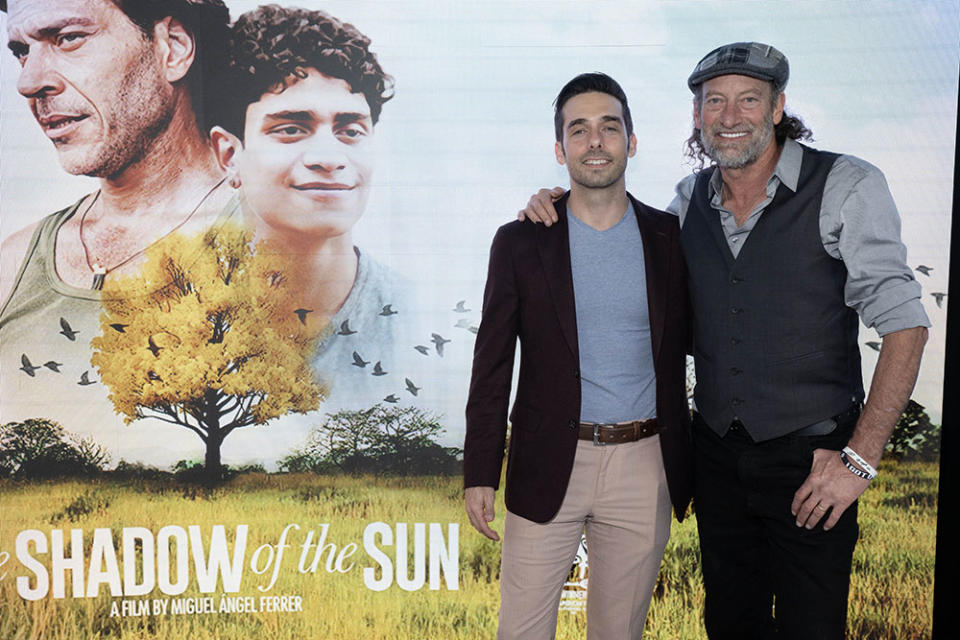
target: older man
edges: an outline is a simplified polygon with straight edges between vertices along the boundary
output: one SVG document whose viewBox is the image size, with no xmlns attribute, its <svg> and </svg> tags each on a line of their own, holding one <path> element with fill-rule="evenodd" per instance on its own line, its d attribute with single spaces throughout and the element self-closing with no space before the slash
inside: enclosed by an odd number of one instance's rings
<svg viewBox="0 0 960 640">
<path fill-rule="evenodd" d="M 706 589 L 706 627 L 711 638 L 844 638 L 852 554 L 857 538 L 856 500 L 873 478 L 884 447 L 914 387 L 929 323 L 920 303 L 920 289 L 907 266 L 898 213 L 880 170 L 858 158 L 814 150 L 797 142 L 811 134 L 800 120 L 784 111 L 789 62 L 776 48 L 758 43 L 734 43 L 717 48 L 700 60 L 687 82 L 694 95 L 694 132 L 688 142 L 690 156 L 715 164 L 682 180 L 669 210 L 680 216 L 694 318 L 693 347 L 697 376 L 694 424 L 695 499 Z M 884 338 L 865 405 L 857 335 L 859 318 Z M 550 221 L 549 192 L 540 192 L 525 214 Z"/>
<path fill-rule="evenodd" d="M 155 2 L 147 0 L 11 0 L 8 12 L 8 48 L 21 64 L 17 87 L 68 173 L 99 178 L 99 190 L 10 237 L 2 247 L 2 280 L 0 284 L 0 362 L 4 375 L 1 395 L 5 419 L 49 415 L 51 393 L 56 393 L 61 403 L 72 402 L 62 394 L 76 394 L 95 378 L 89 368 L 89 339 L 99 332 L 100 292 L 103 281 L 136 269 L 146 247 L 175 230 L 205 229 L 221 211 L 230 193 L 218 187 L 224 178 L 207 141 L 204 96 L 226 68 L 229 13 L 221 0 Z"/>
</svg>

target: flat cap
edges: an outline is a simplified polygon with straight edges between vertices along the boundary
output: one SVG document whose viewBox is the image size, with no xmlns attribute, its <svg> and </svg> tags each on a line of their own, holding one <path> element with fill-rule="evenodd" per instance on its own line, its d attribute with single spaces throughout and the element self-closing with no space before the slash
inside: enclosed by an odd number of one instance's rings
<svg viewBox="0 0 960 640">
<path fill-rule="evenodd" d="M 785 56 L 778 50 L 770 45 L 754 42 L 739 42 L 724 45 L 713 50 L 701 59 L 688 79 L 688 87 L 695 93 L 700 85 L 705 81 L 718 76 L 731 74 L 744 75 L 772 82 L 778 91 L 782 91 L 786 86 L 789 76 L 789 65 Z"/>
</svg>

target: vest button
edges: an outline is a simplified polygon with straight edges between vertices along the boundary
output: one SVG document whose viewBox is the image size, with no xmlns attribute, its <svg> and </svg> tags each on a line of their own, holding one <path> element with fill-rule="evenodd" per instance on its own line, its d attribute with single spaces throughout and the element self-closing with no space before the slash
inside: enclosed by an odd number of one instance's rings
<svg viewBox="0 0 960 640">
<path fill-rule="evenodd" d="M 744 279 L 738 276 L 732 276 L 731 279 L 731 283 L 734 284 L 738 284 L 744 281 Z"/>
<path fill-rule="evenodd" d="M 730 341 L 732 345 L 738 345 L 742 342 L 739 338 L 733 337 L 732 337 Z"/>
<path fill-rule="evenodd" d="M 730 403 L 734 406 L 739 406 L 743 404 L 743 400 L 738 398 L 733 398 Z"/>
<path fill-rule="evenodd" d="M 734 376 L 738 375 L 743 372 L 742 371 L 742 370 L 736 367 L 731 367 L 730 370 L 731 375 L 735 375 Z"/>
<path fill-rule="evenodd" d="M 743 310 L 737 307 L 732 307 L 730 310 L 731 314 L 736 315 L 738 314 Z"/>
</svg>

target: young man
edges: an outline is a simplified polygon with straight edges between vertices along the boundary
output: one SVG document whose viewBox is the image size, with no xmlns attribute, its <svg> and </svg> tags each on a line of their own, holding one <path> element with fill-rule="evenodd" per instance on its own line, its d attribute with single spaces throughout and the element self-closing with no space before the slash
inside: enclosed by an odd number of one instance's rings
<svg viewBox="0 0 960 640">
<path fill-rule="evenodd" d="M 558 201 L 559 222 L 552 228 L 517 221 L 500 228 L 493 242 L 466 414 L 464 465 L 466 509 L 472 524 L 491 540 L 500 538 L 490 527 L 503 458 L 514 353 L 518 338 L 522 347 L 517 397 L 510 415 L 511 431 L 506 478 L 506 514 L 501 574 L 500 638 L 553 638 L 561 589 L 585 528 L 590 555 L 588 634 L 590 638 L 640 638 L 669 530 L 671 503 L 679 520 L 683 518 L 690 496 L 688 469 L 689 418 L 685 390 L 685 349 L 688 329 L 685 277 L 676 219 L 637 201 L 625 191 L 624 168 L 637 149 L 627 100 L 619 84 L 604 74 L 584 74 L 571 80 L 560 92 L 555 103 L 556 159 L 568 168 L 572 190 Z"/>
<path fill-rule="evenodd" d="M 884 447 L 914 387 L 929 324 L 899 236 L 899 217 L 881 171 L 858 158 L 817 151 L 796 142 L 811 135 L 802 122 L 784 111 L 788 61 L 777 49 L 760 43 L 732 43 L 713 50 L 699 62 L 687 82 L 694 95 L 694 131 L 688 143 L 692 158 L 708 157 L 716 164 L 682 180 L 669 210 L 680 217 L 684 255 L 689 269 L 696 373 L 694 432 L 695 499 L 706 589 L 706 627 L 711 638 L 844 638 L 852 553 L 858 536 L 856 501 L 874 475 Z M 884 338 L 865 405 L 857 337 L 858 317 Z"/>
<path fill-rule="evenodd" d="M 92 0 L 10 0 L 8 16 L 8 47 L 22 67 L 16 84 L 68 173 L 97 177 L 100 190 L 8 238 L 3 244 L 0 286 L 0 367 L 4 373 L 0 396 L 5 420 L 43 416 L 102 431 L 109 424 L 118 424 L 104 391 L 91 371 L 89 340 L 99 333 L 100 287 L 104 280 L 137 270 L 145 248 L 175 230 L 198 231 L 209 226 L 227 202 L 228 191 L 217 187 L 223 177 L 208 144 L 203 117 L 207 101 L 224 72 L 228 37 L 228 11 L 221 0 L 130 1 Z M 28 375 L 29 364 L 54 363 Z"/>
<path fill-rule="evenodd" d="M 302 296 L 291 302 L 290 313 L 300 312 L 302 322 L 329 322 L 332 330 L 320 347 L 313 368 L 337 390 L 347 392 L 353 402 L 369 406 L 398 390 L 393 347 L 398 320 L 393 312 L 404 304 L 395 277 L 383 266 L 353 245 L 352 228 L 364 211 L 370 189 L 375 151 L 373 135 L 383 104 L 392 97 L 392 81 L 369 48 L 370 40 L 353 27 L 323 12 L 269 5 L 241 15 L 234 24 L 230 78 L 211 137 L 218 161 L 238 195 L 237 203 L 243 220 L 268 247 L 288 257 L 289 275 L 297 279 Z"/>
</svg>

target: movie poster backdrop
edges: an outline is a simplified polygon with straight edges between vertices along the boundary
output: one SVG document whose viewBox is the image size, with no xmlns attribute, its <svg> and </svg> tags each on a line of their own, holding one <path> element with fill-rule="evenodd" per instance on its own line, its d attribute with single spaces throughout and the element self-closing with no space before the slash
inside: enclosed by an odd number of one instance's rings
<svg viewBox="0 0 960 640">
<path fill-rule="evenodd" d="M 901 215 L 903 237 L 933 325 L 914 397 L 920 427 L 940 424 L 960 29 L 959 2 L 585 2 L 301 1 L 294 5 L 324 11 L 361 31 L 394 86 L 376 124 L 365 131 L 364 198 L 355 200 L 347 229 L 361 268 L 341 311 L 326 316 L 298 302 L 305 285 L 295 274 L 310 257 L 275 246 L 258 250 L 244 225 L 243 207 L 252 207 L 255 170 L 237 190 L 229 178 L 214 189 L 224 211 L 157 242 L 152 238 L 132 257 L 123 297 L 107 272 L 101 293 L 64 283 L 50 267 L 29 272 L 12 252 L 18 232 L 67 207 L 78 217 L 95 206 L 100 179 L 67 171 L 54 128 L 83 127 L 82 121 L 37 121 L 23 96 L 36 79 L 23 77 L 16 57 L 3 46 L 0 186 L 3 290 L 16 289 L 27 302 L 0 301 L 0 423 L 4 424 L 0 488 L 0 637 L 180 637 L 491 638 L 497 622 L 499 549 L 472 530 L 463 513 L 459 468 L 474 335 L 478 329 L 489 242 L 539 188 L 567 184 L 566 170 L 555 162 L 552 100 L 563 83 L 580 72 L 603 71 L 621 82 L 631 103 L 639 150 L 626 169 L 629 192 L 658 209 L 670 203 L 674 185 L 694 168 L 682 153 L 691 129 L 691 96 L 685 78 L 704 53 L 727 41 L 756 40 L 776 45 L 792 63 L 786 105 L 813 129 L 815 147 L 859 156 L 883 169 Z M 647 626 L 651 637 L 704 637 L 698 611 L 702 598 L 671 604 L 659 594 Z M 587 549 L 581 545 L 561 599 L 560 637 L 580 637 L 588 582 Z M 900 628 L 929 629 L 933 542 L 922 548 L 919 575 L 900 606 L 918 612 Z M 860 328 L 865 384 L 869 384 L 878 353 L 876 332 Z M 695 530 L 674 524 L 674 537 L 694 544 L 692 556 L 668 547 L 666 563 L 695 565 Z M 49 55 L 50 86 L 74 82 L 77 70 L 37 47 L 33 55 Z M 55 0 L 40 11 L 101 11 L 108 0 Z M 850 614 L 855 625 L 893 604 L 895 593 Z M 935 451 L 934 430 L 920 431 L 910 451 Z M 182 291 L 169 291 L 171 264 L 190 274 Z M 202 332 L 219 312 L 229 315 L 216 339 Z M 261 3 L 227 0 L 232 20 Z M 31 245 L 31 252 L 56 254 L 52 235 Z M 858 552 L 880 560 L 884 546 L 866 541 Z M 40 309 L 9 321 L 12 307 L 32 304 Z M 933 519 L 926 518 L 918 538 L 932 541 Z M 264 275 L 283 273 L 282 283 L 264 287 Z M 237 273 L 226 283 L 221 270 L 230 259 Z M 107 77 L 123 72 L 107 60 L 100 71 Z M 2 13 L 0 30 L 6 46 L 8 14 Z M 888 500 L 889 513 L 912 506 Z M 936 488 L 936 464 L 924 468 Z M 45 310 L 49 295 L 64 306 Z"/>
</svg>

